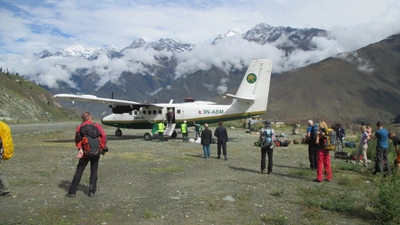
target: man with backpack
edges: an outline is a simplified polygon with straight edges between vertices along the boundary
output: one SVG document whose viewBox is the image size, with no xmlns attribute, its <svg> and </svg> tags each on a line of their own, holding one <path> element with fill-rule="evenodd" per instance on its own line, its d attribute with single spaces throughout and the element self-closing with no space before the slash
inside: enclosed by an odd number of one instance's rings
<svg viewBox="0 0 400 225">
<path fill-rule="evenodd" d="M 13 157 L 14 151 L 14 146 L 11 133 L 10 128 L 7 124 L 1 121 L 0 122 L 0 196 L 11 196 L 10 191 L 9 183 L 7 178 L 2 172 L 1 168 L 2 164 L 2 160 L 7 160 Z"/>
<path fill-rule="evenodd" d="M 78 156 L 79 160 L 75 174 L 68 192 L 67 197 L 75 197 L 78 186 L 81 180 L 82 175 L 89 161 L 90 163 L 91 170 L 88 196 L 91 197 L 95 194 L 97 188 L 98 170 L 98 166 L 100 155 L 108 151 L 108 149 L 106 146 L 107 139 L 104 131 L 100 125 L 92 121 L 92 117 L 90 112 L 85 112 L 82 116 L 82 123 L 76 128 L 75 141 L 76 146 L 78 149 Z"/>
<path fill-rule="evenodd" d="M 312 170 L 316 170 L 317 168 L 317 158 L 316 154 L 317 152 L 316 137 L 315 139 L 317 132 L 316 132 L 318 129 L 318 124 L 314 124 L 312 120 L 308 120 L 307 136 L 308 150 L 309 159 L 310 165 L 310 169 Z"/>
<path fill-rule="evenodd" d="M 273 155 L 273 143 L 275 139 L 275 133 L 274 129 L 271 128 L 271 122 L 269 121 L 265 121 L 264 124 L 265 127 L 260 129 L 260 137 L 259 137 L 261 148 L 261 172 L 262 174 L 266 173 L 264 171 L 266 167 L 266 156 L 268 153 L 268 165 L 267 174 L 268 174 L 272 173 L 273 159 L 272 161 Z"/>
</svg>

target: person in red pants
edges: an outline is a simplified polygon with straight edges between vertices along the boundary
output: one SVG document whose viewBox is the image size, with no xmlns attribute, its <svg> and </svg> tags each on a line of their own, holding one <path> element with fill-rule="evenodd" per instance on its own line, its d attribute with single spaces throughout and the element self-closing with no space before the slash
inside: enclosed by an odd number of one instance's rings
<svg viewBox="0 0 400 225">
<path fill-rule="evenodd" d="M 329 150 L 324 149 L 325 134 L 327 134 L 328 127 L 325 121 L 320 121 L 319 124 L 319 129 L 317 133 L 316 141 L 317 147 L 317 178 L 313 181 L 317 182 L 321 182 L 323 178 L 323 169 L 325 170 L 324 172 L 325 180 L 327 181 L 331 181 L 332 177 L 332 173 L 330 161 L 330 154 Z"/>
</svg>

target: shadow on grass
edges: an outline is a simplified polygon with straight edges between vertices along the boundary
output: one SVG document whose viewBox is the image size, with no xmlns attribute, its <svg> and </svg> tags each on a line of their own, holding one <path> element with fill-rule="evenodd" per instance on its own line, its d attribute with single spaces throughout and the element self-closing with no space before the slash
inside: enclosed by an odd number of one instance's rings
<svg viewBox="0 0 400 225">
<path fill-rule="evenodd" d="M 281 165 L 277 165 L 275 164 L 272 166 L 277 167 L 288 168 L 299 169 L 303 169 L 300 167 L 293 166 Z"/>
<path fill-rule="evenodd" d="M 71 184 L 71 181 L 66 181 L 64 180 L 60 182 L 58 186 L 59 186 L 59 188 L 63 189 L 68 192 Z M 88 194 L 89 190 L 88 192 L 88 187 L 84 185 L 80 184 L 79 183 L 77 190 L 80 191 L 85 192 L 83 193 Z"/>
<path fill-rule="evenodd" d="M 229 166 L 229 168 L 240 171 L 249 172 L 256 173 L 260 173 L 260 171 L 246 168 L 240 167 Z"/>
</svg>

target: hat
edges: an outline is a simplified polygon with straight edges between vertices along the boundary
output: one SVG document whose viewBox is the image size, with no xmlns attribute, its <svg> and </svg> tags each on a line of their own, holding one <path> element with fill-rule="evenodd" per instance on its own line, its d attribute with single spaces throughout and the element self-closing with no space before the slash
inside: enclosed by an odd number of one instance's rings
<svg viewBox="0 0 400 225">
<path fill-rule="evenodd" d="M 271 122 L 268 120 L 267 120 L 263 123 L 266 125 L 271 125 Z"/>
<path fill-rule="evenodd" d="M 378 126 L 382 126 L 383 125 L 381 121 L 378 121 L 376 125 Z"/>
<path fill-rule="evenodd" d="M 184 124 L 185 123 L 188 121 L 184 120 Z"/>
</svg>

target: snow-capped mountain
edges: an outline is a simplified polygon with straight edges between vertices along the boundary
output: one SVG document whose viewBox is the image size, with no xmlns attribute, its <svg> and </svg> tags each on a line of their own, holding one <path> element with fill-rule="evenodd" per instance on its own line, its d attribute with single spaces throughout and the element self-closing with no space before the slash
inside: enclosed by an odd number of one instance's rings
<svg viewBox="0 0 400 225">
<path fill-rule="evenodd" d="M 332 39 L 329 36 L 329 32 L 325 30 L 313 28 L 309 29 L 297 29 L 289 27 L 273 27 L 265 23 L 261 23 L 245 33 L 242 37 L 247 40 L 253 42 L 263 45 L 267 43 L 271 43 L 279 48 L 290 52 L 296 49 L 300 49 L 308 51 L 313 49 L 317 46 L 311 42 L 314 37 L 324 37 L 328 39 Z"/>
<path fill-rule="evenodd" d="M 58 87 L 48 88 L 53 94 L 64 92 L 93 94 L 106 97 L 113 91 L 118 98 L 131 99 L 133 95 L 137 101 L 153 100 L 156 95 L 159 101 L 168 101 L 172 98 L 179 99 L 189 96 L 199 99 L 205 100 L 221 94 L 221 90 L 226 90 L 230 87 L 239 85 L 246 63 L 254 57 L 269 57 L 267 53 L 272 50 L 272 54 L 276 54 L 280 57 L 286 57 L 295 50 L 308 51 L 315 49 L 314 37 L 321 37 L 330 38 L 328 32 L 320 29 L 298 29 L 287 27 L 275 27 L 262 23 L 244 33 L 237 29 L 232 29 L 223 35 L 218 35 L 208 47 L 203 43 L 199 49 L 194 44 L 184 43 L 176 39 L 168 38 L 163 38 L 153 42 L 147 42 L 142 38 L 135 39 L 130 45 L 118 50 L 112 46 L 104 48 L 85 48 L 80 45 L 73 45 L 55 53 L 44 51 L 35 55 L 38 60 L 44 60 L 50 57 L 64 57 L 88 60 L 88 63 L 75 63 L 73 68 L 69 68 L 69 63 L 60 63 L 59 59 L 55 61 L 63 66 L 59 67 L 71 76 L 67 78 L 63 77 L 57 80 Z M 280 67 L 291 69 L 315 62 L 319 58 L 314 56 L 311 60 L 306 59 L 290 64 L 283 58 Z M 233 57 L 236 67 L 231 63 L 217 63 L 222 60 L 230 61 L 229 57 Z M 242 56 L 242 51 L 247 50 L 247 47 L 252 47 L 251 54 Z M 274 47 L 263 48 L 262 46 L 267 44 Z M 77 65 L 84 65 L 83 68 L 76 68 Z M 218 55 L 222 55 L 226 58 L 220 59 Z M 203 53 L 205 47 L 209 53 Z M 101 61 L 96 60 L 102 55 Z M 195 79 L 194 76 L 203 78 Z M 211 73 L 213 77 L 207 77 Z M 234 56 L 230 53 L 239 54 Z M 200 55 L 200 59 L 195 58 Z M 217 61 L 212 59 L 216 57 Z"/>
</svg>

